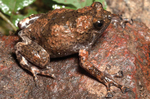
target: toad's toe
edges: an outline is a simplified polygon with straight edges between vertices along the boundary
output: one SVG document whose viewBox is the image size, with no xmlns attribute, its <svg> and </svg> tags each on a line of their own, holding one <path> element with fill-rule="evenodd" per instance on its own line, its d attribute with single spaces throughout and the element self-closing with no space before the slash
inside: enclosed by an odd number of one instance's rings
<svg viewBox="0 0 150 99">
<path fill-rule="evenodd" d="M 131 91 L 129 88 L 123 86 L 121 89 L 122 93 L 125 93 Z"/>
<path fill-rule="evenodd" d="M 105 97 L 108 98 L 112 98 L 113 96 L 112 92 L 108 91 Z"/>
</svg>

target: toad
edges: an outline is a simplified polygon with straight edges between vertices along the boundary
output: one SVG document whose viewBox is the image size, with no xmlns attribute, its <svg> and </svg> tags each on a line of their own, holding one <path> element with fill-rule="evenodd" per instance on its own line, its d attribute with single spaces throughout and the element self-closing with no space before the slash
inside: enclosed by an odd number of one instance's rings
<svg viewBox="0 0 150 99">
<path fill-rule="evenodd" d="M 115 25 L 118 21 L 123 27 L 128 20 L 116 20 L 115 16 L 109 12 L 103 9 L 102 4 L 98 2 L 94 2 L 91 6 L 76 10 L 68 9 L 57 9 L 49 12 L 45 14 L 32 15 L 22 20 L 18 23 L 18 27 L 21 29 L 18 34 L 21 37 L 22 41 L 17 43 L 15 46 L 16 52 L 15 52 L 18 60 L 22 68 L 26 69 L 32 73 L 35 80 L 35 81 L 39 80 L 37 78 L 37 74 L 54 77 L 56 76 L 44 69 L 47 68 L 48 70 L 48 66 L 50 63 L 50 58 L 53 58 L 64 57 L 72 54 L 79 53 L 80 62 L 80 66 L 106 86 L 107 92 L 108 90 L 106 97 L 111 97 L 113 96 L 110 90 L 110 86 L 115 86 L 119 88 L 120 88 L 123 93 L 129 91 L 129 88 L 119 84 L 115 81 L 114 81 L 113 77 L 122 77 L 122 71 L 120 71 L 118 75 L 113 76 L 104 72 L 101 71 L 91 64 L 89 59 L 88 58 L 89 52 L 91 49 L 93 45 L 100 37 L 103 33 L 110 23 L 111 21 L 115 23 Z"/>
</svg>

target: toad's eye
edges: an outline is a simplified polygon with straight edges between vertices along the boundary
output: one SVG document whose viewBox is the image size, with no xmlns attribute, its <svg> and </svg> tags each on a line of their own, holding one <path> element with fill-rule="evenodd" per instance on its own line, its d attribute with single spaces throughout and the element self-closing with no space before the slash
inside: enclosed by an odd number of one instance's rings
<svg viewBox="0 0 150 99">
<path fill-rule="evenodd" d="M 98 21 L 94 23 L 95 28 L 100 29 L 101 29 L 102 25 L 103 27 L 104 21 L 102 20 L 98 20 Z"/>
</svg>

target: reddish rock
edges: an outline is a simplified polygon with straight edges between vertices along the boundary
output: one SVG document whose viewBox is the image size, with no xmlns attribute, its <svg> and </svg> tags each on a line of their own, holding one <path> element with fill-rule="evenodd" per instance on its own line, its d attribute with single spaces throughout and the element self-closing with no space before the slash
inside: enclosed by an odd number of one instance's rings
<svg viewBox="0 0 150 99">
<path fill-rule="evenodd" d="M 14 52 L 14 46 L 19 39 L 18 37 L 14 36 L 4 36 L 0 38 L 0 98 L 4 99 L 5 98 L 10 99 L 14 98 L 15 99 L 32 99 L 30 98 L 37 99 L 82 99 L 86 98 L 93 99 L 100 98 L 104 97 L 107 91 L 104 85 L 99 82 L 93 77 L 87 73 L 84 69 L 82 69 L 79 65 L 78 55 L 72 55 L 67 57 L 56 59 L 52 59 L 50 66 L 53 68 L 53 72 L 57 75 L 56 79 L 49 78 L 51 77 L 38 76 L 39 81 L 36 87 L 32 76 L 29 72 L 22 69 L 19 65 L 16 59 Z M 122 29 L 121 27 L 115 28 L 111 24 L 94 46 L 90 53 L 89 57 L 91 61 L 99 70 L 109 72 L 107 73 L 114 74 L 118 72 L 118 71 L 122 70 L 124 74 L 124 78 L 118 78 L 114 79 L 119 83 L 122 84 L 131 89 L 131 92 L 124 94 L 116 87 L 111 87 L 111 92 L 112 90 L 114 97 L 111 99 L 149 99 L 150 97 L 149 92 L 150 94 L 150 78 L 149 69 L 150 60 L 149 56 L 150 40 L 150 31 L 143 23 L 134 22 L 134 24 L 132 25 L 127 24 L 126 28 Z"/>
</svg>

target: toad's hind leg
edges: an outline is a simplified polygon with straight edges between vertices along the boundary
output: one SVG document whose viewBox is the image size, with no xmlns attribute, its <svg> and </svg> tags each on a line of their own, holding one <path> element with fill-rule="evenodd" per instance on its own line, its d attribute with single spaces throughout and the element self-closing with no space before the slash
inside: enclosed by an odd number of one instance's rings
<svg viewBox="0 0 150 99">
<path fill-rule="evenodd" d="M 16 55 L 19 62 L 22 68 L 23 68 L 31 72 L 33 75 L 35 79 L 36 80 L 37 80 L 37 76 L 35 75 L 40 74 L 42 75 L 54 77 L 54 74 L 49 74 L 53 71 L 50 69 L 43 70 L 46 68 L 50 61 L 50 57 L 48 53 L 47 53 L 45 49 L 44 49 L 39 45 L 36 43 L 32 41 L 26 36 L 20 35 L 23 41 L 22 42 L 18 42 L 15 47 L 16 49 Z"/>
<path fill-rule="evenodd" d="M 122 72 L 120 72 L 117 74 L 112 76 L 104 72 L 102 72 L 95 67 L 89 62 L 88 57 L 88 51 L 84 50 L 80 50 L 79 53 L 79 55 L 81 63 L 81 67 L 82 67 L 88 72 L 95 77 L 102 83 L 106 86 L 107 92 L 106 98 L 107 97 L 111 97 L 113 96 L 110 90 L 110 88 L 112 85 L 117 87 L 124 93 L 128 92 L 129 90 L 130 92 L 130 89 L 117 83 L 113 80 L 113 77 L 121 77 L 123 76 Z"/>
</svg>

